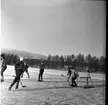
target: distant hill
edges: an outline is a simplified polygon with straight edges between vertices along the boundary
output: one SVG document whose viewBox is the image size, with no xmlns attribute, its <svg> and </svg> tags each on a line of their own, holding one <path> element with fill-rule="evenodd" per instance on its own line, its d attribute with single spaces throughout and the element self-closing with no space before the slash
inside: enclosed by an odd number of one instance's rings
<svg viewBox="0 0 108 105">
<path fill-rule="evenodd" d="M 47 56 L 40 54 L 28 52 L 19 50 L 9 49 L 1 49 L 1 53 L 12 54 L 14 54 L 25 58 L 34 59 L 40 59 L 47 60 Z"/>
</svg>

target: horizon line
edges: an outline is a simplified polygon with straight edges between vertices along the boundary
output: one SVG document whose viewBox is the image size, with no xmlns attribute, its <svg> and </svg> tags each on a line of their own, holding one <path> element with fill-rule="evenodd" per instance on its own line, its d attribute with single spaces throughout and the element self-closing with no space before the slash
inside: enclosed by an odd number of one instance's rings
<svg viewBox="0 0 108 105">
<path fill-rule="evenodd" d="M 5 49 L 6 50 L 13 50 L 25 52 L 34 54 L 38 54 L 43 55 L 48 57 L 49 55 L 54 56 L 58 55 L 59 56 L 63 56 L 64 57 L 65 56 L 72 55 L 76 56 L 80 54 L 84 56 L 85 57 L 89 55 L 90 54 L 92 57 L 95 56 L 98 58 L 102 56 L 107 57 L 104 55 L 99 56 L 91 54 L 90 53 L 86 54 L 81 53 L 75 54 L 74 53 L 70 54 L 50 54 L 52 53 L 46 54 L 38 53 L 34 52 L 30 52 L 25 50 L 17 49 L 4 48 L 1 48 L 1 50 Z"/>
</svg>

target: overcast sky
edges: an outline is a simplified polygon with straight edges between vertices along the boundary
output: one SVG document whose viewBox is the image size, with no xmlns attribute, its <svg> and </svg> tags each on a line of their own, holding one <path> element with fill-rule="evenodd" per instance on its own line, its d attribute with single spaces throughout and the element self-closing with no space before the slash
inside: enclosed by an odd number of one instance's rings
<svg viewBox="0 0 108 105">
<path fill-rule="evenodd" d="M 75 55 L 81 53 L 85 55 L 89 54 L 98 56 L 105 55 L 105 35 L 106 30 L 105 26 L 106 22 L 105 2 L 103 1 L 95 1 L 89 0 L 91 1 L 81 0 L 2 0 L 1 5 L 1 48 L 5 48 L 12 49 L 22 50 L 35 53 L 39 53 L 47 55 L 50 54 L 54 55 L 56 54 L 60 55 L 75 54 Z"/>
</svg>

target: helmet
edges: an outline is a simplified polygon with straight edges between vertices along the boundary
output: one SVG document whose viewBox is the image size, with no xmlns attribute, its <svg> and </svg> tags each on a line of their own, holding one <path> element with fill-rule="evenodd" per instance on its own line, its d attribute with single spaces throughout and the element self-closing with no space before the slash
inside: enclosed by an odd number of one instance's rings
<svg viewBox="0 0 108 105">
<path fill-rule="evenodd" d="M 20 57 L 20 61 L 23 61 L 23 57 Z"/>
</svg>

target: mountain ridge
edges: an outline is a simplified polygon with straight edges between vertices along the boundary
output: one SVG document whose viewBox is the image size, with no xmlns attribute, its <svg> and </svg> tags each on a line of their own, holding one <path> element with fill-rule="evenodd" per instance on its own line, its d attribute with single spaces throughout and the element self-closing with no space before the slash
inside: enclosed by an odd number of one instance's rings
<svg viewBox="0 0 108 105">
<path fill-rule="evenodd" d="M 1 53 L 12 54 L 16 54 L 14 55 L 20 56 L 25 58 L 34 59 L 40 59 L 47 60 L 48 57 L 44 55 L 38 53 L 34 53 L 21 50 L 11 49 L 2 48 L 1 51 Z"/>
</svg>

